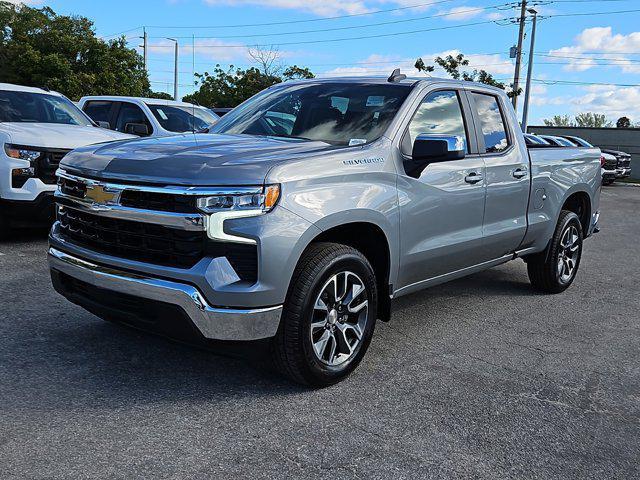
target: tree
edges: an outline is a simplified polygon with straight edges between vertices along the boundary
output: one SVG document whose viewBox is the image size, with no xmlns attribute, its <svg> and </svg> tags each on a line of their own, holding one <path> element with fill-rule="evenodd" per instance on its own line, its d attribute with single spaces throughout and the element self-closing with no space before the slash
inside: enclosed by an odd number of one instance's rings
<svg viewBox="0 0 640 480">
<path fill-rule="evenodd" d="M 571 127 L 575 126 L 575 122 L 570 119 L 569 115 L 555 115 L 550 119 L 544 119 L 544 124 L 548 126 L 563 127 Z"/>
<path fill-rule="evenodd" d="M 576 125 L 580 127 L 584 127 L 605 128 L 610 127 L 613 125 L 611 121 L 607 120 L 606 115 L 589 112 L 577 114 L 575 120 Z"/>
<path fill-rule="evenodd" d="M 457 80 L 461 79 L 467 81 L 478 82 L 497 87 L 501 89 L 505 89 L 505 84 L 496 80 L 491 74 L 484 70 L 473 69 L 470 72 L 461 68 L 466 67 L 470 64 L 469 60 L 464 57 L 464 54 L 460 53 L 455 56 L 448 55 L 444 58 L 439 56 L 434 59 L 434 63 L 445 71 L 448 75 Z M 435 71 L 435 65 L 426 65 L 422 58 L 418 58 L 414 65 L 417 70 L 423 72 L 431 72 Z M 514 95 L 514 91 L 506 93 L 511 97 Z M 516 95 L 521 93 L 521 89 L 519 89 Z"/>
<path fill-rule="evenodd" d="M 149 98 L 159 99 L 166 100 L 173 100 L 174 96 L 168 93 L 164 92 L 149 91 L 145 96 Z"/>
<path fill-rule="evenodd" d="M 616 127 L 619 128 L 631 128 L 631 122 L 629 118 L 625 116 L 623 116 L 618 119 L 616 123 Z"/>
<path fill-rule="evenodd" d="M 50 7 L 38 9 L 19 4 L 13 4 L 0 0 L 0 65 L 0 82 L 15 83 L 23 85 L 45 87 L 56 90 L 74 99 L 91 94 L 112 94 L 140 96 L 149 93 L 149 81 L 140 55 L 134 50 L 127 47 L 124 37 L 106 42 L 96 37 L 92 22 L 85 17 L 57 15 Z"/>
<path fill-rule="evenodd" d="M 202 74 L 196 73 L 197 82 L 199 86 L 198 90 L 192 94 L 182 97 L 184 101 L 210 107 L 234 107 L 259 92 L 275 84 L 288 80 L 314 78 L 314 74 L 307 68 L 295 65 L 287 67 L 280 75 L 269 75 L 259 68 L 253 67 L 246 69 L 235 68 L 232 66 L 225 72 L 218 63 L 212 73 L 206 72 Z"/>
</svg>

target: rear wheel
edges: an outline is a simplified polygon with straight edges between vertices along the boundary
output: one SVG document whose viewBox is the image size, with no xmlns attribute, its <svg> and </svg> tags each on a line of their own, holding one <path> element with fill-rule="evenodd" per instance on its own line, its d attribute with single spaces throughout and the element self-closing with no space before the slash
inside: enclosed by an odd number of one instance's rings
<svg viewBox="0 0 640 480">
<path fill-rule="evenodd" d="M 549 293 L 559 293 L 567 289 L 575 278 L 580 263 L 583 241 L 583 235 L 581 223 L 577 215 L 570 211 L 562 210 L 556 229 L 548 249 L 541 253 L 529 258 L 527 262 L 528 276 L 534 288 Z"/>
<path fill-rule="evenodd" d="M 377 298 L 376 277 L 367 259 L 357 250 L 348 246 L 331 243 L 319 243 L 313 245 L 303 254 L 292 279 L 279 329 L 272 346 L 275 364 L 281 372 L 296 382 L 316 386 L 326 386 L 340 381 L 356 368 L 368 348 L 375 327 Z"/>
</svg>

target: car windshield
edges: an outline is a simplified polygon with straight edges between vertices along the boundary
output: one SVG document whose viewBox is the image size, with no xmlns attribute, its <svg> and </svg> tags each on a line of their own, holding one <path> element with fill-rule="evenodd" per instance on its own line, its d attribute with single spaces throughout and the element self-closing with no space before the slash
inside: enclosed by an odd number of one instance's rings
<svg viewBox="0 0 640 480">
<path fill-rule="evenodd" d="M 0 122 L 33 123 L 49 123 L 73 125 L 92 125 L 91 121 L 70 101 L 66 98 L 54 95 L 19 91 L 0 90 Z"/>
<path fill-rule="evenodd" d="M 209 132 L 214 133 L 241 134 L 295 138 L 325 142 L 330 144 L 343 146 L 369 143 L 382 135 L 411 90 L 411 85 L 392 84 L 311 82 L 307 83 L 279 86 L 264 91 L 233 110 L 223 117 Z"/>
<path fill-rule="evenodd" d="M 147 104 L 155 117 L 163 128 L 168 131 L 180 133 L 186 132 L 199 131 L 209 127 L 217 121 L 219 117 L 215 116 L 212 112 L 200 107 L 195 107 L 157 104 Z"/>
<path fill-rule="evenodd" d="M 588 142 L 581 138 L 577 137 L 572 137 L 567 136 L 569 137 L 563 137 L 576 144 L 579 146 L 588 148 L 592 148 L 593 146 Z"/>
</svg>

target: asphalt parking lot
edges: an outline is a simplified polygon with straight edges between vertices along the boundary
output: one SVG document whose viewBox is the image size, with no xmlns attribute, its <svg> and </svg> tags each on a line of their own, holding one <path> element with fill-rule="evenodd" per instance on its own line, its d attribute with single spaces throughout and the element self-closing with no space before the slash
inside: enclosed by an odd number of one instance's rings
<svg viewBox="0 0 640 480">
<path fill-rule="evenodd" d="M 4 478 L 595 478 L 638 478 L 640 474 L 640 266 L 640 188 L 613 186 L 603 190 L 601 232 L 587 243 L 576 283 L 564 294 L 549 297 L 531 291 L 523 262 L 518 261 L 395 301 L 392 323 L 379 325 L 365 360 L 346 382 L 317 392 L 290 384 L 256 362 L 212 354 L 101 321 L 56 295 L 50 285 L 46 263 L 46 236 L 40 232 L 25 233 L 0 245 L 0 475 Z"/>
</svg>

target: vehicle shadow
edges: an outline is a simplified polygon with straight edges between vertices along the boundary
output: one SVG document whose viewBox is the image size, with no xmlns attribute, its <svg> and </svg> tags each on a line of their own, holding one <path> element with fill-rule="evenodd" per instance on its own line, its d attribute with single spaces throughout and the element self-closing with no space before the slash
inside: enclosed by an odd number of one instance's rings
<svg viewBox="0 0 640 480">
<path fill-rule="evenodd" d="M 81 309 L 62 300 L 52 300 L 49 305 L 58 305 L 57 314 L 38 312 L 32 317 L 22 318 L 9 329 L 0 322 L 0 332 L 5 329 L 4 351 L 0 356 L 4 368 L 0 370 L 0 380 L 5 391 L 0 396 L 5 411 L 24 407 L 26 397 L 30 407 L 58 409 L 161 402 L 178 402 L 187 398 L 195 401 L 224 402 L 242 398 L 296 395 L 310 390 L 292 383 L 275 373 L 269 361 L 268 342 L 255 342 L 232 347 L 226 344 L 218 344 L 212 349 L 194 348 L 124 326 L 100 320 Z M 465 314 L 464 301 L 455 301 L 464 297 L 531 295 L 532 291 L 528 283 L 513 279 L 513 273 L 493 269 L 393 301 L 392 322 L 396 328 L 415 328 L 402 320 L 404 310 L 417 308 L 426 311 L 445 300 L 461 315 Z M 388 341 L 389 328 L 377 332 L 376 343 Z M 34 323 L 39 325 L 35 334 L 33 329 Z M 430 323 L 429 316 L 425 314 L 425 322 Z"/>
</svg>

